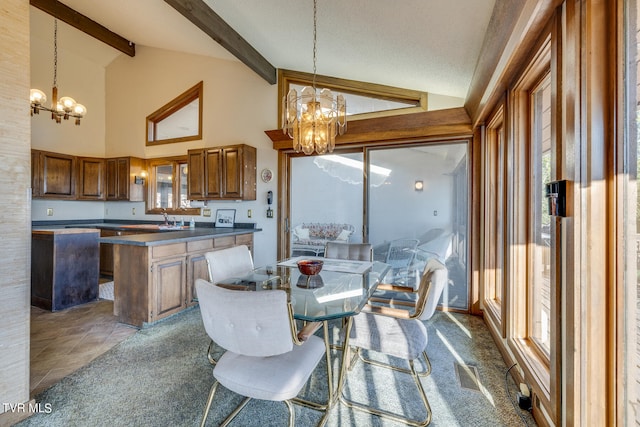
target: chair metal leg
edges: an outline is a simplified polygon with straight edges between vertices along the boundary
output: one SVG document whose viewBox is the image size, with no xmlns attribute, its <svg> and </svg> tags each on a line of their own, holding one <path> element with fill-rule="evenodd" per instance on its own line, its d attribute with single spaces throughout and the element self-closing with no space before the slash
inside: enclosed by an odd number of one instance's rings
<svg viewBox="0 0 640 427">
<path fill-rule="evenodd" d="M 206 420 L 207 417 L 211 407 L 213 399 L 218 383 L 219 382 L 215 381 L 210 390 L 210 391 L 205 409 L 200 426 L 203 427 L 205 426 Z"/>
<path fill-rule="evenodd" d="M 372 365 L 386 368 L 391 369 L 395 371 L 402 372 L 407 374 L 411 374 L 411 370 L 404 368 L 391 365 L 386 363 L 380 362 L 364 357 L 358 348 L 356 351 L 351 363 L 351 367 L 354 364 L 357 356 L 364 362 Z M 425 377 L 430 375 L 431 371 L 431 366 L 430 361 L 425 350 L 422 353 L 426 366 L 424 371 L 416 371 L 418 376 Z"/>
<path fill-rule="evenodd" d="M 207 357 L 210 364 L 214 366 L 216 365 L 217 361 L 213 355 L 215 344 L 213 340 L 211 340 L 207 350 Z"/>
<path fill-rule="evenodd" d="M 251 399 L 250 397 L 246 397 L 236 409 L 220 424 L 220 427 L 226 427 L 241 411 Z"/>
<path fill-rule="evenodd" d="M 293 406 L 291 402 L 292 401 L 286 400 L 284 402 L 287 406 L 289 413 L 289 427 L 294 427 L 295 423 L 295 414 Z"/>
<path fill-rule="evenodd" d="M 409 360 L 410 369 L 408 370 L 379 362 L 366 359 L 360 356 L 364 363 L 368 363 L 377 366 L 402 372 L 408 372 L 412 377 L 415 383 L 421 398 L 422 402 L 427 414 L 424 420 L 418 420 L 412 419 L 387 411 L 347 399 L 341 392 L 340 396 L 340 400 L 348 407 L 381 417 L 401 422 L 411 426 L 420 427 L 424 427 L 431 423 L 432 416 L 432 412 L 424 389 L 420 381 L 418 372 L 415 369 L 414 360 Z M 431 371 L 431 367 L 430 362 L 426 359 L 428 364 L 427 376 Z M 426 357 L 426 352 L 422 354 Z"/>
</svg>

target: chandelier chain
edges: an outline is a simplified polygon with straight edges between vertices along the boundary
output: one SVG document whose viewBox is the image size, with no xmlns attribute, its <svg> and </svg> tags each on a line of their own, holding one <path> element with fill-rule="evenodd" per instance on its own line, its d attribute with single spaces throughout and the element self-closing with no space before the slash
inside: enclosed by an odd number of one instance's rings
<svg viewBox="0 0 640 427">
<path fill-rule="evenodd" d="M 317 50 L 316 46 L 317 42 L 317 0 L 314 0 L 313 3 L 313 57 L 313 79 L 312 86 L 314 90 L 314 95 L 316 90 L 316 56 Z"/>
<path fill-rule="evenodd" d="M 58 60 L 57 47 L 57 19 L 54 19 L 54 70 L 53 87 L 57 87 L 57 64 Z"/>
</svg>

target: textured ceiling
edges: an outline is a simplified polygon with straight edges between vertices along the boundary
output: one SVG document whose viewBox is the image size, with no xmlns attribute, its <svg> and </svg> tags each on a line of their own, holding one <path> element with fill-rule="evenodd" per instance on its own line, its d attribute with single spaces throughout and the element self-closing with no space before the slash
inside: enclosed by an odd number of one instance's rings
<svg viewBox="0 0 640 427">
<path fill-rule="evenodd" d="M 387 85 L 465 98 L 496 0 L 405 0 L 398 2 L 383 0 L 319 0 L 317 32 L 317 74 Z M 204 0 L 207 4 L 275 67 L 299 71 L 312 72 L 313 5 L 311 0 Z M 234 60 L 233 56 L 162 0 L 61 0 L 68 6 L 137 44 Z M 119 52 L 112 50 L 103 54 L 93 53 L 96 61 L 110 62 Z M 32 13 L 32 18 L 43 19 L 39 14 Z"/>
</svg>

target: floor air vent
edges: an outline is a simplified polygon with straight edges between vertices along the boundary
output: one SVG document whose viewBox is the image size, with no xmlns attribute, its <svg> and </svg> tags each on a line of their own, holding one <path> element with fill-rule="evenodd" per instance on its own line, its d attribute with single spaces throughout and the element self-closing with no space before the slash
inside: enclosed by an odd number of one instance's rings
<svg viewBox="0 0 640 427">
<path fill-rule="evenodd" d="M 480 391 L 480 382 L 476 366 L 456 363 L 454 363 L 457 377 L 460 387 L 463 388 L 475 391 Z"/>
</svg>

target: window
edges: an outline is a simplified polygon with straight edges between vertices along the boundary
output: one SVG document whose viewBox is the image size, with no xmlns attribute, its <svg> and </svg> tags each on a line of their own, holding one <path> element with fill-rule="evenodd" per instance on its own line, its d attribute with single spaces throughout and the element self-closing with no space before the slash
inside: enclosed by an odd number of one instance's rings
<svg viewBox="0 0 640 427">
<path fill-rule="evenodd" d="M 347 103 L 347 112 L 350 120 L 411 113 L 416 112 L 422 112 L 427 110 L 427 94 L 423 92 L 375 84 L 359 82 L 323 76 L 316 76 L 316 86 L 329 89 L 344 96 Z M 284 70 L 280 70 L 278 80 L 278 99 L 282 100 L 291 88 L 295 88 L 299 94 L 302 87 L 311 85 L 313 81 L 313 74 Z M 279 101 L 279 118 L 282 114 L 282 102 Z"/>
<path fill-rule="evenodd" d="M 546 198 L 544 194 L 544 185 L 551 180 L 551 79 L 548 73 L 544 78 L 531 92 L 531 117 L 532 121 L 530 166 L 531 174 L 530 189 L 531 225 L 531 250 L 530 259 L 531 281 L 529 294 L 530 306 L 530 314 L 529 335 L 537 347 L 548 360 L 550 353 L 550 250 L 550 218 Z"/>
<path fill-rule="evenodd" d="M 194 86 L 153 113 L 146 118 L 146 127 L 147 131 L 146 140 L 146 146 L 195 140 L 202 139 L 202 113 L 203 81 Z"/>
<path fill-rule="evenodd" d="M 507 339 L 525 375 L 532 379 L 540 391 L 538 395 L 545 406 L 550 404 L 553 385 L 557 386 L 557 378 L 551 378 L 552 364 L 558 360 L 560 338 L 554 332 L 559 320 L 557 300 L 554 296 L 559 275 L 554 273 L 550 260 L 554 257 L 556 240 L 552 237 L 555 229 L 546 210 L 546 198 L 542 192 L 555 170 L 553 162 L 558 158 L 551 155 L 554 148 L 552 119 L 555 114 L 552 101 L 551 39 L 549 35 L 541 44 L 512 90 L 508 104 L 513 118 L 513 125 L 510 129 L 507 193 L 512 220 L 508 225 L 509 269 L 506 276 L 510 287 L 506 289 L 509 309 L 509 320 L 513 322 L 513 329 L 509 328 Z"/>
<path fill-rule="evenodd" d="M 159 214 L 164 213 L 176 215 L 200 215 L 200 208 L 191 208 L 191 203 L 187 196 L 188 175 L 187 158 L 184 156 L 179 158 L 173 158 L 153 159 L 149 161 L 150 178 L 149 183 L 146 214 Z"/>
<path fill-rule="evenodd" d="M 502 316 L 504 310 L 505 242 L 506 235 L 505 218 L 506 207 L 505 190 L 506 148 L 504 118 L 504 104 L 500 106 L 489 121 L 486 133 L 484 183 L 485 194 L 484 199 L 483 222 L 485 230 L 484 249 L 484 303 L 488 313 L 504 336 L 505 332 Z"/>
</svg>

